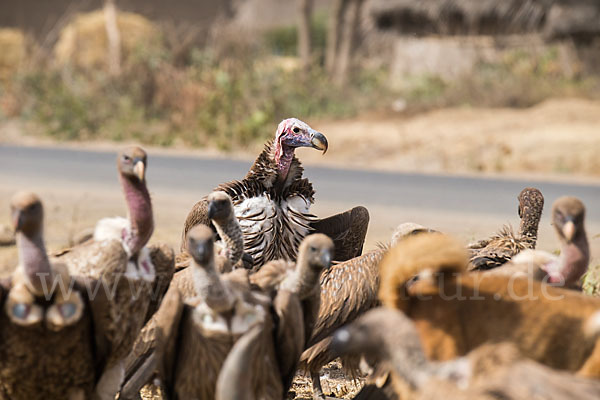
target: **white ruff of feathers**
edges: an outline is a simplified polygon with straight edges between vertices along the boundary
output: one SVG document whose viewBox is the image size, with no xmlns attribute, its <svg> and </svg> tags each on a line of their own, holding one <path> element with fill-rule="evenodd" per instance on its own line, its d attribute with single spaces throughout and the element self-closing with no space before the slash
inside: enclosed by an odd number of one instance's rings
<svg viewBox="0 0 600 400">
<path fill-rule="evenodd" d="M 93 238 L 95 242 L 100 242 L 110 240 L 119 240 L 121 243 L 129 259 L 125 276 L 130 279 L 141 279 L 150 282 L 154 281 L 155 277 L 155 268 L 152 263 L 149 250 L 145 247 L 140 250 L 135 260 L 131 259 L 131 252 L 124 239 L 131 234 L 131 226 L 130 222 L 127 218 L 119 217 L 105 218 L 98 221 L 95 228 Z"/>
</svg>

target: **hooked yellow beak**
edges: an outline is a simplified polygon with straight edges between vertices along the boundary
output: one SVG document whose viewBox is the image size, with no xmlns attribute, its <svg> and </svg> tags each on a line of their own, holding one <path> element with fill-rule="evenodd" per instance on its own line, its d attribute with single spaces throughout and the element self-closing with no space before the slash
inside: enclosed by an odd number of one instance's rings
<svg viewBox="0 0 600 400">
<path fill-rule="evenodd" d="M 145 167 L 143 162 L 141 161 L 137 161 L 134 166 L 133 170 L 136 175 L 141 182 L 144 182 L 145 176 Z"/>
<path fill-rule="evenodd" d="M 319 132 L 315 132 L 311 140 L 311 144 L 313 148 L 323 151 L 324 155 L 328 149 L 328 144 L 327 140 L 325 136 Z"/>
<path fill-rule="evenodd" d="M 573 221 L 568 221 L 563 225 L 562 230 L 563 234 L 567 241 L 567 242 L 571 242 L 575 234 L 576 229 L 574 224 Z"/>
</svg>

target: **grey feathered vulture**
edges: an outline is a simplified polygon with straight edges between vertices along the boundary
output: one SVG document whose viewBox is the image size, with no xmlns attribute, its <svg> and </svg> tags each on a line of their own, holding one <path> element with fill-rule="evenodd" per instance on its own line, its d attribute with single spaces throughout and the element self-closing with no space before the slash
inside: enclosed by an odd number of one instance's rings
<svg viewBox="0 0 600 400">
<path fill-rule="evenodd" d="M 31 193 L 20 192 L 11 199 L 11 210 L 19 254 L 19 264 L 10 278 L 0 283 L 0 399 L 91 398 L 102 361 L 101 349 L 96 347 L 91 315 L 85 289 L 75 284 L 69 292 L 69 288 L 73 283 L 64 265 L 50 263 L 46 254 L 43 238 L 43 206 L 38 197 Z"/>
<path fill-rule="evenodd" d="M 285 392 L 290 388 L 299 359 L 307 341 L 310 337 L 319 312 L 320 300 L 320 277 L 323 271 L 330 267 L 334 248 L 333 241 L 327 236 L 323 234 L 313 234 L 306 237 L 300 244 L 297 263 L 281 260 L 268 261 L 258 272 L 250 276 L 250 282 L 265 292 L 271 294 L 276 321 L 275 347 Z"/>
<path fill-rule="evenodd" d="M 271 303 L 266 296 L 251 292 L 248 280 L 239 279 L 244 270 L 237 270 L 221 276 L 215 268 L 213 233 L 211 229 L 201 225 L 192 229 L 188 236 L 188 250 L 193 259 L 191 266 L 183 272 L 192 271 L 190 276 L 194 287 L 193 297 L 185 297 L 175 284 L 170 287 L 159 309 L 144 329 L 135 347 L 126 372 L 126 379 L 121 391 L 121 399 L 137 398 L 140 388 L 156 377 L 169 399 L 213 399 L 218 375 L 222 365 L 236 340 L 258 322 L 265 325 L 264 333 L 259 350 L 261 355 L 254 363 L 255 369 L 262 372 L 256 379 L 252 387 L 256 398 L 281 399 L 283 392 L 273 345 L 272 322 L 267 310 Z"/>
<path fill-rule="evenodd" d="M 243 231 L 245 251 L 253 258 L 254 264 L 258 268 L 268 261 L 278 259 L 295 261 L 299 244 L 308 233 L 324 233 L 334 240 L 336 251 L 334 259 L 341 261 L 349 259 L 361 254 L 369 219 L 368 211 L 363 207 L 356 207 L 344 213 L 320 220 L 309 211 L 314 201 L 314 190 L 308 179 L 302 177 L 303 167 L 294 154 L 296 147 L 311 147 L 326 152 L 328 145 L 325 136 L 298 119 L 290 118 L 279 123 L 274 140 L 267 143 L 247 174 L 244 179 L 221 184 L 214 190 L 226 192 L 232 199 L 236 215 Z M 208 214 L 208 202 L 205 197 L 193 207 L 186 219 L 182 236 L 182 250 L 185 249 L 187 232 L 195 225 L 202 224 L 210 226 Z"/>
<path fill-rule="evenodd" d="M 321 291 L 319 312 L 310 338 L 307 343 L 307 348 L 303 353 L 300 360 L 300 368 L 311 373 L 313 389 L 313 398 L 318 399 L 323 399 L 324 395 L 321 388 L 319 372 L 324 365 L 335 359 L 329 348 L 332 334 L 340 327 L 352 321 L 365 312 L 379 304 L 377 295 L 379 286 L 379 263 L 390 247 L 389 245 L 380 245 L 378 248 L 346 262 L 335 264 L 321 275 L 320 287 Z M 412 223 L 405 223 L 398 226 L 392 236 L 392 245 L 406 237 L 424 232 L 432 231 L 420 225 Z M 352 372 L 358 369 L 358 358 L 346 357 L 342 359 L 344 368 Z"/>
<path fill-rule="evenodd" d="M 364 355 L 390 367 L 392 379 L 383 389 L 366 387 L 354 398 L 359 399 L 404 399 L 427 400 L 447 399 L 454 400 L 495 400 L 499 399 L 526 400 L 535 398 L 548 400 L 597 399 L 600 395 L 600 381 L 575 376 L 570 373 L 557 371 L 523 357 L 515 346 L 509 343 L 485 344 L 470 352 L 467 356 L 443 362 L 428 361 L 417 328 L 409 318 L 398 310 L 383 307 L 370 311 L 348 326 L 337 331 L 332 342 L 332 349 L 336 355 L 349 354 Z"/>
<path fill-rule="evenodd" d="M 104 371 L 97 386 L 98 397 L 113 400 L 123 378 L 123 369 L 122 360 L 130 351 L 137 336 L 151 312 L 151 307 L 157 307 L 159 298 L 154 293 L 162 293 L 173 275 L 174 267 L 174 252 L 165 246 L 145 247 L 154 229 L 153 217 L 150 196 L 146 186 L 145 173 L 147 162 L 146 152 L 138 147 L 125 149 L 117 157 L 117 167 L 128 210 L 128 218 L 107 218 L 99 221 L 95 229 L 93 239 L 82 244 L 56 254 L 54 260 L 66 264 L 71 275 L 78 279 L 90 279 L 100 282 L 95 292 L 105 292 L 105 305 L 96 300 L 92 303 L 95 327 L 102 331 L 106 341 L 105 345 L 109 350 Z"/>
<path fill-rule="evenodd" d="M 496 234 L 488 239 L 479 241 L 468 246 L 471 251 L 471 256 L 470 261 L 472 265 L 471 270 L 486 270 L 498 267 L 507 262 L 514 256 L 520 252 L 527 249 L 535 249 L 537 238 L 538 228 L 541 217 L 544 204 L 544 198 L 542 194 L 538 189 L 529 187 L 522 190 L 518 197 L 518 214 L 521 219 L 519 231 L 516 235 L 511 226 L 505 226 Z"/>
</svg>

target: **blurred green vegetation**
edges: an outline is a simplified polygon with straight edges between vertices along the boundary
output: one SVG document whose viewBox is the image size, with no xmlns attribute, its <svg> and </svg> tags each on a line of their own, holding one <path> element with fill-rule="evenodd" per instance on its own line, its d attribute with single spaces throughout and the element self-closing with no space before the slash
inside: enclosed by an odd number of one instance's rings
<svg viewBox="0 0 600 400">
<path fill-rule="evenodd" d="M 553 48 L 540 57 L 517 51 L 508 53 L 504 60 L 495 64 L 480 64 L 470 76 L 449 83 L 435 76 L 416 76 L 407 78 L 401 89 L 391 87 L 385 68 L 357 67 L 345 87 L 335 87 L 322 65 L 326 33 L 326 15 L 316 15 L 312 27 L 315 62 L 310 71 L 301 71 L 296 55 L 296 26 L 275 29 L 264 34 L 260 40 L 241 40 L 237 37 L 224 45 L 186 48 L 186 57 L 181 56 L 182 50 L 169 48 L 167 40 L 154 40 L 138 45 L 124 58 L 121 75 L 111 76 L 101 68 L 83 68 L 76 65 L 54 63 L 51 56 L 33 60 L 17 71 L 8 84 L 0 86 L 0 118 L 16 117 L 37 123 L 46 134 L 61 140 L 131 140 L 158 145 L 213 146 L 225 150 L 259 144 L 271 136 L 279 120 L 293 115 L 303 119 L 348 117 L 373 109 L 388 109 L 395 99 L 405 99 L 409 111 L 457 105 L 527 107 L 549 97 L 571 95 L 595 96 L 599 91 L 598 80 L 577 75 L 566 77 L 559 71 L 557 53 Z"/>
</svg>

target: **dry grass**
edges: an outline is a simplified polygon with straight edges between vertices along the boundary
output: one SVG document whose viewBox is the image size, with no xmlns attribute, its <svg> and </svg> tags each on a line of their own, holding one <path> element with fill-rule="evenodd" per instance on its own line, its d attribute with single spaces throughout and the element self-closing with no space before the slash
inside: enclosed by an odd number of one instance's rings
<svg viewBox="0 0 600 400">
<path fill-rule="evenodd" d="M 56 62 L 60 65 L 66 65 L 86 69 L 104 69 L 106 65 L 106 55 L 108 44 L 104 12 L 101 10 L 77 15 L 69 24 L 62 29 L 54 50 Z M 117 18 L 117 25 L 121 34 L 121 42 L 123 54 L 125 59 L 139 46 L 154 43 L 160 39 L 158 30 L 151 21 L 138 14 L 123 12 L 119 12 Z"/>
</svg>

